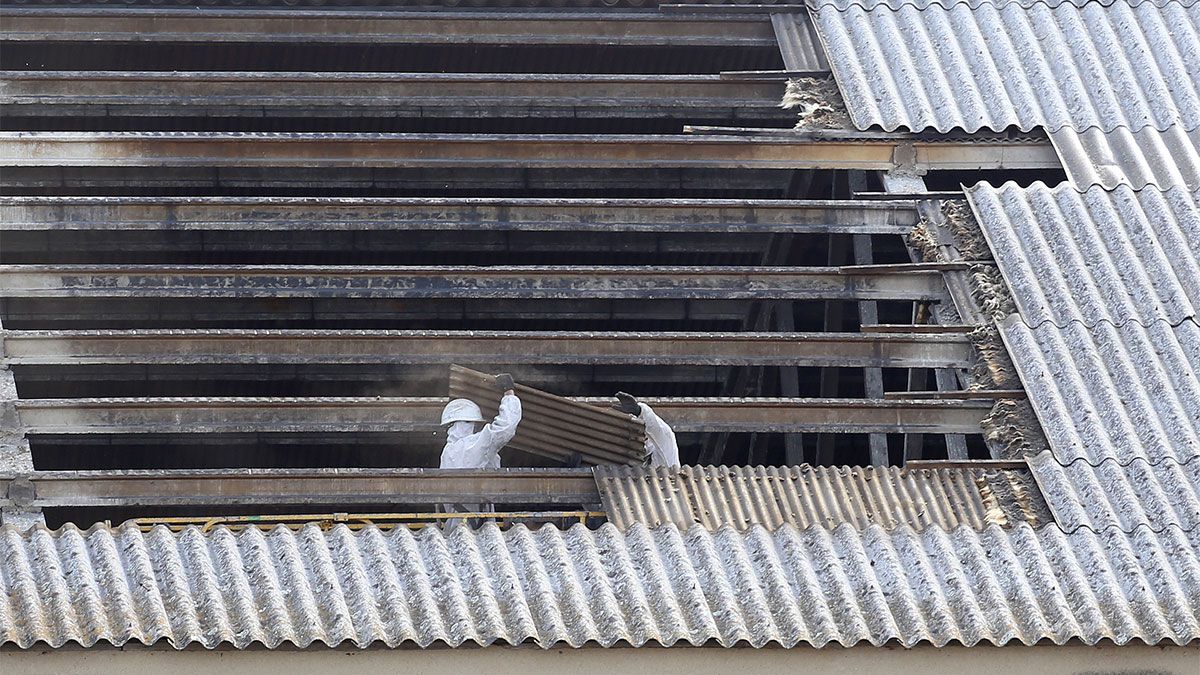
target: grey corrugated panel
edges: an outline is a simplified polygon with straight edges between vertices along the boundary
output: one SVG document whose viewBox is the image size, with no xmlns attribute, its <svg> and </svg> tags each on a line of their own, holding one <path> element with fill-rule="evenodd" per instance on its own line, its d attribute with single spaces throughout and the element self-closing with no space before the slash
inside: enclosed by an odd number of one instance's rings
<svg viewBox="0 0 1200 675">
<path fill-rule="evenodd" d="M 1200 127 L 1188 132 L 1176 124 L 1164 131 L 1146 127 L 1134 133 L 1122 126 L 1106 133 L 1094 128 L 1081 132 L 1066 127 L 1051 133 L 1050 137 L 1061 159 L 1068 178 L 1077 188 L 1084 189 L 1098 185 L 1110 190 L 1124 184 L 1139 189 L 1149 186 L 1165 189 L 1178 187 L 1193 190 L 1200 188 Z"/>
<path fill-rule="evenodd" d="M 1048 451 L 1028 459 L 1034 476 L 1058 524 L 1068 532 L 1087 527 L 1096 530 L 1115 526 L 1128 532 L 1145 525 L 1159 531 L 1170 526 L 1192 531 L 1200 522 L 1200 458 L 1192 458 L 1182 463 L 1169 458 L 1153 464 L 1141 458 L 1125 464 L 1109 459 L 1095 466 L 1081 460 L 1062 465 Z"/>
<path fill-rule="evenodd" d="M 1200 127 L 1200 5 L 1142 3 L 1134 7 L 1122 1 L 1106 6 L 1100 3 L 1019 6 L 967 5 L 863 9 L 826 6 L 813 10 L 814 21 L 851 117 L 858 128 L 964 130 L 1046 127 L 1051 131 L 1066 126 L 1081 130 L 1094 126 L 1106 131 L 1122 126 L 1135 130 L 1149 125 L 1161 130 L 1177 124 L 1188 130 Z"/>
<path fill-rule="evenodd" d="M 790 71 L 829 71 L 829 65 L 811 19 L 802 6 L 796 11 L 771 14 L 771 20 L 781 52 L 785 68 Z"/>
<path fill-rule="evenodd" d="M 1062 326 L 1073 320 L 1092 325 L 1104 321 L 1119 325 L 1132 320 L 1147 323 L 1163 318 L 1173 324 L 1196 315 L 1200 302 L 1200 212 L 1194 195 L 1183 189 L 1161 191 L 1151 188 L 1135 191 L 1124 186 L 1110 192 L 1096 187 L 1081 194 L 1066 184 L 1051 189 L 1039 183 L 1025 189 L 1010 183 L 998 188 L 982 183 L 967 190 L 968 199 L 1014 297 L 1022 319 L 1031 326 L 1049 322 Z"/>
<path fill-rule="evenodd" d="M 1154 463 L 1170 460 L 1183 463 L 1200 455 L 1200 326 L 1191 318 L 1174 327 L 1160 320 L 1147 326 L 1131 322 L 1118 328 L 1106 322 L 1090 328 L 1076 322 L 1062 328 L 1047 324 L 1032 330 L 1015 315 L 1004 322 L 1001 332 L 1056 459 L 1063 465 L 1082 459 L 1094 465 L 1111 459 L 1125 465 L 1139 458 Z"/>
<path fill-rule="evenodd" d="M 806 0 L 806 4 L 811 7 L 832 7 L 843 10 L 855 7 L 869 10 L 884 7 L 895 10 L 904 7 L 913 7 L 924 10 L 930 7 L 950 8 L 962 3 L 974 9 L 986 4 L 998 7 L 1012 4 L 1027 8 L 1037 4 L 1043 4 L 1050 7 L 1056 7 L 1063 4 L 1068 4 L 1080 7 L 1090 3 L 1109 5 L 1120 2 L 1133 6 L 1148 2 L 1160 6 L 1181 0 Z M 1184 4 L 1192 4 L 1194 0 L 1187 0 Z"/>
<path fill-rule="evenodd" d="M 1100 641 L 1184 644 L 1200 637 L 1200 534 L 1175 529 L 1062 533 L 1056 526 L 944 530 L 826 528 L 735 531 L 636 526 L 623 535 L 615 526 L 500 530 L 491 523 L 476 531 L 467 528 L 352 532 L 346 528 L 230 532 L 222 527 L 205 534 L 192 527 L 177 535 L 160 526 L 145 535 L 134 528 L 50 531 L 40 528 L 25 536 L 10 528 L 0 531 L 0 598 L 0 642 L 22 646 L 169 641 L 172 646 L 336 645 L 535 642 L 541 646 L 630 643 L 751 645 L 916 644 Z"/>
<path fill-rule="evenodd" d="M 714 531 L 727 526 L 740 530 L 760 525 L 772 531 L 786 524 L 803 529 L 814 526 L 833 529 L 846 523 L 863 530 L 873 526 L 953 529 L 961 526 L 982 529 L 991 524 L 1011 525 L 1019 521 L 1041 524 L 1036 515 L 1046 510 L 1036 503 L 1041 499 L 1027 471 L 999 471 L 979 469 L 902 469 L 898 467 L 818 467 L 805 465 L 789 467 L 711 467 L 687 466 L 679 468 L 598 467 L 594 470 L 603 505 L 611 521 L 623 530 L 639 523 L 652 527 L 669 523 L 681 528 L 697 526 Z"/>
</svg>

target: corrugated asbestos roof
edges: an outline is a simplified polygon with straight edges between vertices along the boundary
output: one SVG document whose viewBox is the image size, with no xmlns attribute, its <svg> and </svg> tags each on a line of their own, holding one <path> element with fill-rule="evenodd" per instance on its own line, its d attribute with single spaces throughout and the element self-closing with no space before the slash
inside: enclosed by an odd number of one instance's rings
<svg viewBox="0 0 1200 675">
<path fill-rule="evenodd" d="M 1162 321 L 1145 326 L 1132 322 L 1119 327 L 1104 322 L 1092 329 L 1075 322 L 1061 329 L 1049 324 L 1033 329 L 1013 316 L 1003 324 L 1003 336 L 1055 456 L 1063 465 L 1082 459 L 1094 465 L 1112 459 L 1124 465 L 1137 458 L 1156 463 L 1169 460 L 1184 463 L 1200 455 L 1200 344 L 1200 326 L 1188 319 L 1175 328 Z"/>
<path fill-rule="evenodd" d="M 24 536 L 10 527 L 0 531 L 0 642 L 30 647 L 40 640 L 51 645 L 169 641 L 174 646 L 354 644 L 538 642 L 541 646 L 626 643 L 783 645 L 960 643 L 1063 642 L 1071 639 L 1186 643 L 1200 637 L 1200 534 L 1175 529 L 1062 533 L 1057 527 L 972 530 L 853 528 L 735 532 L 635 526 L 623 534 L 611 524 L 596 530 L 516 527 L 503 532 L 490 523 L 478 530 L 408 530 L 290 529 L 172 533 L 163 527 L 144 534 L 134 528 L 50 531 L 39 528 Z"/>
<path fill-rule="evenodd" d="M 1110 190 L 1124 184 L 1139 190 L 1148 186 L 1161 189 L 1182 188 L 1192 191 L 1200 189 L 1200 128 L 1186 132 L 1180 125 L 1173 125 L 1164 132 L 1148 127 L 1134 132 L 1122 127 L 1105 133 L 1094 128 L 1081 132 L 1066 127 L 1051 133 L 1050 138 L 1063 164 L 1067 176 L 1071 183 L 1082 190 L 1097 185 Z"/>
<path fill-rule="evenodd" d="M 1200 220 L 1195 196 L 1183 189 L 1091 189 L 1081 194 L 1068 186 L 1020 188 L 1010 184 L 997 189 L 982 184 L 968 190 L 968 198 L 1014 296 L 1018 312 L 1001 323 L 1002 334 L 1051 449 L 1030 461 L 1032 472 L 1058 525 L 1067 530 L 1196 529 L 1200 516 L 1200 334 L 1196 308 L 1200 303 Z"/>
<path fill-rule="evenodd" d="M 829 71 L 829 66 L 812 22 L 807 12 L 800 6 L 789 12 L 771 14 L 772 25 L 780 48 L 785 69 L 792 71 Z"/>
<path fill-rule="evenodd" d="M 1193 531 L 1200 522 L 1200 458 L 1193 458 L 1183 463 L 1171 460 L 1153 464 L 1143 459 L 1136 459 L 1126 464 L 1110 459 L 1093 466 L 1082 460 L 1062 465 L 1047 451 L 1029 460 L 1039 486 L 1053 509 L 1055 519 L 1067 532 L 1082 528 L 1100 529 L 1114 527 L 1129 531 L 1144 525 L 1158 530 L 1171 526 Z"/>
<path fill-rule="evenodd" d="M 1046 127 L 1050 132 L 1066 126 L 1080 130 L 1096 127 L 1107 132 L 1122 126 L 1134 131 L 1150 126 L 1163 131 L 1176 124 L 1189 131 L 1200 127 L 1200 7 L 1190 3 L 1114 2 L 1108 5 L 1089 2 L 1080 7 L 1067 3 L 1052 7 L 1041 3 L 972 6 L 968 4 L 886 7 L 819 5 L 812 14 L 854 125 L 863 130 L 877 125 L 885 130 L 934 128 L 939 131 Z"/>
<path fill-rule="evenodd" d="M 1187 317 L 1196 317 L 1200 299 L 1200 213 L 1195 196 L 1182 189 L 1163 191 L 1147 188 L 1138 192 L 1124 187 L 1111 191 L 1094 188 L 1081 194 L 1065 184 L 1053 189 L 1039 183 L 1027 189 L 1009 183 L 997 189 L 984 183 L 967 190 L 968 198 L 1025 322 L 1034 327 L 1048 321 L 1060 326 L 1076 320 L 1092 326 L 1102 321 L 1118 324 L 1131 320 L 1148 323 L 1162 318 L 1175 325 Z"/>
<path fill-rule="evenodd" d="M 758 524 L 772 531 L 786 524 L 803 529 L 814 526 L 834 529 L 846 523 L 860 529 L 910 527 L 920 530 L 930 527 L 983 529 L 991 524 L 1006 526 L 1021 522 L 1037 525 L 1049 521 L 1049 514 L 1028 471 L 984 469 L 902 469 L 898 467 L 817 467 L 805 465 L 789 467 L 684 467 L 680 468 L 596 467 L 595 473 L 603 504 L 611 522 L 624 530 L 638 523 L 652 527 L 668 523 L 684 529 L 697 525 L 712 531 L 728 526 L 742 531 Z"/>
</svg>

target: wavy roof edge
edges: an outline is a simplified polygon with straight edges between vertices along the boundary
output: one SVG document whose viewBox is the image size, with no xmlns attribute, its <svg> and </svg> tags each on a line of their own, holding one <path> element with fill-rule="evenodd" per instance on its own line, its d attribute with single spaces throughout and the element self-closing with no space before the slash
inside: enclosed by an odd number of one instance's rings
<svg viewBox="0 0 1200 675">
<path fill-rule="evenodd" d="M 1173 526 L 1189 532 L 1200 526 L 1200 458 L 1192 457 L 1185 460 L 1165 460 L 1153 463 L 1141 458 L 1124 464 L 1110 459 L 1095 465 L 1077 460 L 1061 465 L 1049 450 L 1029 458 L 1032 472 L 1057 522 L 1064 531 L 1073 532 L 1085 528 L 1095 531 L 1116 527 L 1128 532 L 1137 527 L 1148 527 L 1157 532 Z"/>
<path fill-rule="evenodd" d="M 1150 184 L 1141 187 L 1137 187 L 1127 184 L 1121 184 L 1110 187 L 1095 184 L 1080 188 L 1068 181 L 1064 181 L 1054 184 L 1049 184 L 1041 180 L 1035 180 L 1027 185 L 1023 185 L 1013 180 L 1008 180 L 996 185 L 987 180 L 980 180 L 972 184 L 959 183 L 965 194 L 978 190 L 1007 191 L 1027 191 L 1036 190 L 1041 191 L 1060 192 L 1071 191 L 1082 194 L 1093 192 L 1112 192 L 1127 191 L 1136 193 L 1149 190 L 1166 194 L 1178 191 L 1193 197 L 1197 196 L 1196 192 L 1182 185 L 1174 185 L 1166 187 Z"/>
</svg>

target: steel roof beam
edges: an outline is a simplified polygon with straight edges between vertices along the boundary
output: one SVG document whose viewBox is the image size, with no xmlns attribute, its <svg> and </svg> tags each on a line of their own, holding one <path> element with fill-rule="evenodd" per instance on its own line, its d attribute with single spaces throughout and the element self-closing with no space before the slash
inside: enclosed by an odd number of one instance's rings
<svg viewBox="0 0 1200 675">
<path fill-rule="evenodd" d="M 0 197 L 0 231 L 49 230 L 190 231 L 331 231 L 458 230 L 608 232 L 678 232 L 907 234 L 919 220 L 913 201 L 667 199 L 376 198 L 232 198 L 210 197 L 149 198 L 129 197 Z"/>
<path fill-rule="evenodd" d="M 379 168 L 405 167 L 654 169 L 659 168 L 803 169 L 914 170 L 1057 169 L 1062 167 L 1052 145 L 1043 138 L 995 138 L 982 143 L 918 139 L 904 135 L 846 131 L 834 133 L 732 135 L 506 134 L 242 133 L 55 132 L 0 132 L 0 167 L 152 167 L 156 168 L 223 167 L 313 170 L 334 167 Z"/>
<path fill-rule="evenodd" d="M 885 367 L 968 367 L 974 351 L 966 335 L 938 335 L 863 333 L 688 333 L 421 331 L 266 330 L 144 330 L 140 331 L 4 331 L 0 336 L 4 344 L 3 361 L 11 365 L 150 364 L 441 364 L 460 363 L 566 365 L 620 364 L 639 365 L 723 365 Z"/>
<path fill-rule="evenodd" d="M 346 398 L 150 398 L 28 399 L 15 402 L 20 422 L 28 434 L 143 434 L 351 432 L 436 432 L 445 398 L 350 397 Z M 980 422 L 993 405 L 990 401 L 722 398 L 669 398 L 645 400 L 678 432 L 879 433 L 980 433 Z M 598 405 L 609 405 L 613 399 L 573 399 Z"/>
<path fill-rule="evenodd" d="M 47 298 L 62 297 L 114 298 L 178 297 L 193 298 L 384 298 L 645 299 L 818 299 L 941 300 L 946 294 L 940 271 L 856 272 L 851 268 L 799 267 L 445 267 L 307 266 L 0 265 L 0 295 L 7 297 Z"/>
<path fill-rule="evenodd" d="M 678 117 L 683 110 L 692 118 L 794 118 L 794 113 L 782 109 L 783 82 L 733 80 L 716 75 L 595 75 L 303 72 L 224 72 L 8 71 L 0 95 L 0 111 L 7 117 L 53 116 L 114 117 L 389 117 L 536 117 L 609 118 Z"/>
<path fill-rule="evenodd" d="M 518 469 L 449 471 L 416 469 L 254 469 L 244 470 L 67 471 L 34 473 L 23 476 L 0 476 L 0 504 L 27 507 L 100 506 L 236 506 L 246 504 L 436 504 L 444 502 L 491 502 L 521 504 L 595 504 L 601 501 L 591 469 Z"/>
<path fill-rule="evenodd" d="M 377 44 L 538 45 L 764 47 L 777 45 L 769 15 L 740 13 L 676 13 L 600 11 L 405 12 L 302 10 L 290 8 L 286 11 L 235 9 L 126 9 L 111 7 L 92 9 L 6 8 L 0 11 L 0 39 L 8 41 L 73 42 L 246 43 L 310 44 L 314 43 Z"/>
</svg>

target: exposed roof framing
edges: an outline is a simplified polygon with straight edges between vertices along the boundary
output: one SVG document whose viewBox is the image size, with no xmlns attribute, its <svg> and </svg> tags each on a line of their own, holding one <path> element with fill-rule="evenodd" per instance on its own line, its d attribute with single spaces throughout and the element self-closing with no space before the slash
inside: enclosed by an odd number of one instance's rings
<svg viewBox="0 0 1200 675">
<path fill-rule="evenodd" d="M 683 365 L 692 364 L 875 367 L 967 367 L 973 362 L 973 348 L 965 334 L 934 335 L 873 333 L 685 333 L 428 331 L 300 330 L 138 330 L 132 331 L 5 331 L 0 334 L 3 361 L 11 365 L 264 363 L 413 364 L 485 363 L 490 364 L 608 364 Z"/>
<path fill-rule="evenodd" d="M 779 107 L 785 84 L 781 81 L 742 80 L 714 75 L 588 75 L 330 72 L 322 73 L 224 72 L 8 71 L 0 95 L 0 112 L 6 117 L 188 117 L 540 117 L 677 117 L 685 113 L 692 118 L 784 118 L 793 116 Z"/>
<path fill-rule="evenodd" d="M 185 231 L 190 230 L 264 231 L 361 230 L 498 230 L 600 232 L 693 232 L 906 234 L 920 220 L 911 201 L 889 201 L 690 199 L 658 199 L 350 198 L 232 198 L 210 197 L 149 198 L 129 197 L 0 197 L 0 231 L 41 230 Z"/>
<path fill-rule="evenodd" d="M 4 8 L 0 10 L 0 40 L 60 42 L 195 42 L 352 43 L 498 45 L 691 45 L 741 47 L 774 46 L 777 42 L 768 14 L 734 12 L 722 13 L 575 11 L 511 12 L 440 12 L 307 11 L 290 8 L 285 12 L 238 9 L 126 9 L 109 7 L 97 9 Z"/>
<path fill-rule="evenodd" d="M 162 434 L 302 432 L 383 432 L 436 431 L 445 398 L 360 397 L 356 398 L 143 398 L 47 399 L 20 399 L 15 403 L 20 422 L 29 434 Z M 990 401 L 799 398 L 644 398 L 677 432 L 850 433 L 980 433 L 980 421 L 993 406 Z M 609 405 L 612 398 L 583 398 L 580 402 Z"/>
<path fill-rule="evenodd" d="M 735 136 L 707 135 L 400 134 L 194 133 L 106 132 L 0 132 L 0 166 L 43 167 L 290 167 L 308 169 L 327 167 L 364 168 L 388 167 L 535 168 L 572 167 L 643 169 L 666 167 L 698 167 L 756 169 L 831 169 L 888 170 L 903 166 L 914 170 L 1058 169 L 1061 165 L 1050 143 L 1042 138 L 995 138 L 986 143 L 919 139 L 900 134 L 876 134 L 855 132 L 774 134 Z"/>
</svg>

